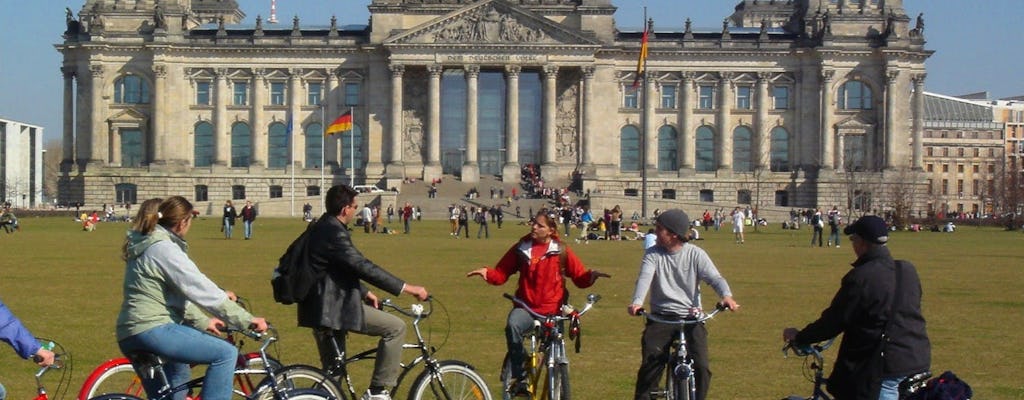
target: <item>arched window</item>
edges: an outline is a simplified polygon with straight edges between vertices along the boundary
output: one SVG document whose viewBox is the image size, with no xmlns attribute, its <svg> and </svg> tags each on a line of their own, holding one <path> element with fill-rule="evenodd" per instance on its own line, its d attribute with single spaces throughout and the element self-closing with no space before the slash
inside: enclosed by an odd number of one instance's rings
<svg viewBox="0 0 1024 400">
<path fill-rule="evenodd" d="M 630 125 L 623 127 L 620 131 L 620 171 L 624 172 L 631 171 L 638 171 L 641 169 L 640 150 L 640 133 L 637 127 Z"/>
<path fill-rule="evenodd" d="M 114 86 L 114 103 L 123 104 L 146 104 L 150 103 L 150 91 L 147 83 L 141 77 L 134 75 L 127 75 L 115 81 Z"/>
<path fill-rule="evenodd" d="M 696 154 L 696 163 L 695 167 L 696 171 L 707 172 L 716 171 L 714 152 L 715 148 L 714 137 L 714 132 L 710 126 L 702 126 L 697 129 L 695 146 Z"/>
<path fill-rule="evenodd" d="M 319 123 L 310 123 L 305 128 L 305 168 L 318 168 L 322 166 L 323 132 L 322 125 Z"/>
<path fill-rule="evenodd" d="M 838 107 L 841 109 L 860 109 L 867 110 L 873 108 L 872 99 L 872 93 L 870 87 L 861 81 L 852 80 L 845 83 L 840 87 L 838 94 Z"/>
<path fill-rule="evenodd" d="M 204 121 L 196 124 L 194 128 L 194 167 L 208 167 L 213 164 L 215 153 L 214 128 L 212 124 Z"/>
<path fill-rule="evenodd" d="M 345 132 L 341 133 L 341 153 L 343 158 L 341 162 L 343 166 L 346 170 L 354 169 L 361 169 L 364 165 L 363 144 L 361 127 L 353 123 L 351 132 Z"/>
<path fill-rule="evenodd" d="M 733 171 L 738 172 L 748 172 L 753 170 L 752 153 L 752 132 L 747 126 L 739 126 L 734 129 L 733 136 Z"/>
<path fill-rule="evenodd" d="M 267 168 L 285 168 L 289 160 L 288 141 L 288 134 L 286 124 L 279 122 L 274 122 L 269 125 L 268 130 L 268 163 Z"/>
<path fill-rule="evenodd" d="M 665 125 L 660 128 L 658 132 L 658 171 L 674 171 L 678 169 L 677 156 L 677 132 L 675 128 L 671 126 Z"/>
<path fill-rule="evenodd" d="M 789 133 L 784 127 L 774 127 L 770 133 L 770 168 L 772 172 L 785 172 L 790 170 L 789 149 Z"/>
<path fill-rule="evenodd" d="M 245 123 L 239 122 L 232 125 L 231 132 L 231 167 L 249 167 L 251 158 L 251 128 Z"/>
</svg>

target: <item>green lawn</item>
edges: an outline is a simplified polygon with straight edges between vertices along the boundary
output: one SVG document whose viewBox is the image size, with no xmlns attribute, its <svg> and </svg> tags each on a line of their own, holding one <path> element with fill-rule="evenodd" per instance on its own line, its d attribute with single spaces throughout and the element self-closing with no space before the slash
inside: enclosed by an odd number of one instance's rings
<svg viewBox="0 0 1024 400">
<path fill-rule="evenodd" d="M 788 326 L 803 327 L 827 305 L 854 256 L 844 240 L 842 249 L 809 247 L 810 231 L 782 231 L 775 227 L 748 234 L 746 245 L 734 245 L 731 232 L 708 232 L 702 245 L 729 281 L 742 310 L 722 315 L 709 323 L 713 376 L 712 399 L 762 399 L 809 393 L 810 385 L 802 375 L 802 359 L 781 356 L 781 330 Z M 1024 235 L 986 228 L 968 228 L 954 234 L 928 233 L 894 233 L 891 246 L 896 256 L 916 263 L 924 285 L 924 311 L 933 346 L 933 371 L 953 370 L 971 384 L 978 399 L 1024 399 L 1020 373 L 1024 368 L 1019 329 L 1024 327 L 1024 299 L 1016 289 L 1024 280 L 1020 249 Z M 65 218 L 26 219 L 22 219 L 23 232 L 0 235 L 0 297 L 37 335 L 52 338 L 66 347 L 74 357 L 69 395 L 73 397 L 90 370 L 106 359 L 119 355 L 112 330 L 119 306 L 124 265 L 119 253 L 127 224 L 103 222 L 94 233 L 82 232 L 78 223 Z M 412 235 L 355 235 L 356 243 L 366 256 L 412 283 L 425 285 L 448 310 L 448 318 L 437 318 L 429 325 L 435 345 L 447 338 L 440 358 L 459 358 L 476 366 L 497 391 L 497 371 L 504 353 L 503 326 L 509 303 L 500 294 L 514 291 L 514 283 L 494 288 L 464 274 L 475 267 L 493 264 L 527 227 L 509 224 L 499 231 L 492 223 L 490 240 L 469 239 L 452 240 L 443 221 L 414 222 Z M 572 244 L 587 266 L 613 275 L 587 290 L 571 289 L 578 303 L 588 291 L 601 294 L 604 299 L 583 320 L 583 352 L 570 353 L 573 391 L 577 399 L 630 399 L 638 358 L 642 320 L 625 315 L 625 309 L 631 295 L 642 247 L 639 241 Z M 273 303 L 268 280 L 276 259 L 304 226 L 299 220 L 260 218 L 253 241 L 241 241 L 241 226 L 236 227 L 235 239 L 223 240 L 216 219 L 197 220 L 189 236 L 192 257 L 213 280 L 251 300 L 256 313 L 265 316 L 282 331 L 277 356 L 286 363 L 315 363 L 315 353 L 309 331 L 295 327 L 294 308 Z M 10 350 L 0 349 L 0 379 L 8 388 L 12 400 L 34 395 L 33 364 L 19 359 Z M 358 337 L 350 340 L 350 351 L 372 345 Z M 57 374 L 46 382 L 55 390 Z"/>
</svg>

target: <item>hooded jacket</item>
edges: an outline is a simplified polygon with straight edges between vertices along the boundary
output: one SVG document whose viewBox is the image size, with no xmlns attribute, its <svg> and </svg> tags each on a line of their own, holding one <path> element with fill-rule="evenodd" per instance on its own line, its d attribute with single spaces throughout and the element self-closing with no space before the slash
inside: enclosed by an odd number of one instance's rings
<svg viewBox="0 0 1024 400">
<path fill-rule="evenodd" d="M 508 250 L 493 269 L 488 268 L 485 277 L 486 282 L 492 285 L 503 285 L 512 274 L 519 273 L 518 287 L 516 291 L 516 297 L 522 300 L 536 312 L 545 315 L 556 314 L 566 298 L 564 277 L 569 277 L 578 288 L 589 288 L 593 283 L 592 271 L 585 270 L 583 264 L 574 253 L 557 240 L 551 240 L 545 253 L 539 260 L 531 261 L 532 238 L 526 237 Z M 560 264 L 562 251 L 566 253 L 564 273 Z"/>
<path fill-rule="evenodd" d="M 178 324 L 185 323 L 204 330 L 207 319 L 200 309 L 219 318 L 233 328 L 244 328 L 252 321 L 253 316 L 227 297 L 226 293 L 200 271 L 197 266 L 187 255 L 188 246 L 187 241 L 159 225 L 148 235 L 133 231 L 128 231 L 127 261 L 123 286 L 123 302 L 117 320 L 116 332 L 118 341 L 162 325 L 171 323 Z"/>
</svg>

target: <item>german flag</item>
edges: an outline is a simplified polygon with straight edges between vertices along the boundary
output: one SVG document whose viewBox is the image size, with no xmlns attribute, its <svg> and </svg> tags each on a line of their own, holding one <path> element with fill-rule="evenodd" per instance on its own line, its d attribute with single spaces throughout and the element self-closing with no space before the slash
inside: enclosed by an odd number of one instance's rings
<svg viewBox="0 0 1024 400">
<path fill-rule="evenodd" d="M 643 77 L 646 60 L 648 56 L 648 29 L 646 26 L 642 35 L 642 40 L 641 47 L 637 63 L 635 74 L 635 78 L 632 85 L 635 89 L 639 85 L 640 81 Z"/>
<path fill-rule="evenodd" d="M 325 131 L 325 135 L 328 136 L 338 133 L 344 132 L 352 129 L 352 116 L 351 111 L 349 111 L 339 117 L 332 122 Z"/>
</svg>

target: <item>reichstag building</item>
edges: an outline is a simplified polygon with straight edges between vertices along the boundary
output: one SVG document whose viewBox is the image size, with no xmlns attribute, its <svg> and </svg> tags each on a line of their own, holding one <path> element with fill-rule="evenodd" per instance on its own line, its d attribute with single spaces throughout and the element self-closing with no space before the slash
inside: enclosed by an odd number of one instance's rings
<svg viewBox="0 0 1024 400">
<path fill-rule="evenodd" d="M 55 46 L 63 56 L 64 95 L 62 200 L 89 204 L 135 202 L 148 197 L 182 194 L 200 202 L 242 197 L 265 202 L 288 195 L 293 177 L 303 195 L 320 195 L 322 172 L 329 184 L 348 181 L 400 188 L 405 179 L 430 180 L 451 174 L 471 183 L 489 175 L 517 183 L 524 165 L 538 165 L 544 177 L 580 176 L 584 190 L 597 194 L 634 197 L 643 182 L 651 198 L 748 204 L 753 192 L 764 206 L 800 207 L 874 201 L 876 207 L 899 181 L 916 188 L 921 185 L 923 99 L 927 51 L 923 17 L 908 15 L 901 0 L 745 0 L 718 27 L 698 29 L 687 20 L 651 19 L 647 25 L 647 58 L 640 64 L 643 28 L 621 29 L 613 18 L 617 7 L 635 5 L 609 0 L 369 0 L 369 23 L 349 26 L 330 16 L 332 2 L 324 1 L 324 21 L 284 20 L 274 25 L 259 17 L 244 25 L 245 12 L 232 0 L 88 0 L 76 14 L 69 10 L 63 41 Z M 324 138 L 325 127 L 344 113 L 352 112 L 352 130 Z"/>
</svg>

